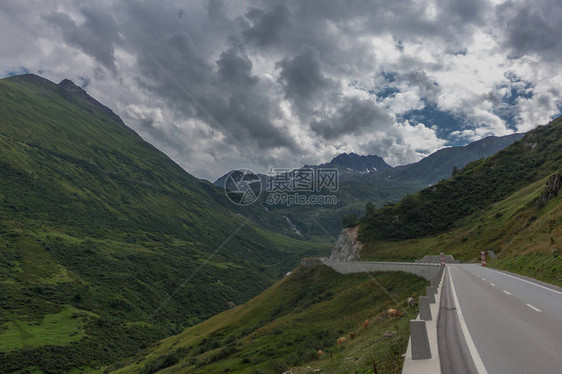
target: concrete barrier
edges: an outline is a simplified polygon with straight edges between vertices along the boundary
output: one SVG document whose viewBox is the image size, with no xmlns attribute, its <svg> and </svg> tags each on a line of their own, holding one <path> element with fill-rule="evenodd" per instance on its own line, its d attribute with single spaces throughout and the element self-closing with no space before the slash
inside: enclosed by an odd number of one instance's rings
<svg viewBox="0 0 562 374">
<path fill-rule="evenodd" d="M 433 278 L 430 281 L 430 285 L 433 289 L 434 293 L 436 293 L 438 288 L 440 284 L 438 276 Z"/>
<path fill-rule="evenodd" d="M 441 373 L 437 337 L 437 323 L 439 316 L 439 312 L 444 269 L 440 266 L 438 267 L 436 277 L 432 277 L 433 281 L 433 286 L 426 287 L 426 296 L 419 297 L 419 309 L 420 313 L 416 319 L 410 321 L 410 337 L 403 367 L 402 374 L 420 374 Z"/>
<path fill-rule="evenodd" d="M 436 278 L 438 277 L 433 277 L 435 278 L 430 279 L 430 286 L 435 289 L 436 289 L 437 285 L 437 280 Z"/>
<path fill-rule="evenodd" d="M 301 261 L 301 266 L 304 267 L 311 267 L 319 265 L 323 264 L 322 263 L 320 258 L 303 258 Z"/>
<path fill-rule="evenodd" d="M 419 319 L 427 321 L 432 320 L 432 318 L 429 300 L 427 297 L 423 296 L 419 298 L 419 304 L 418 302 L 419 308 Z"/>
<path fill-rule="evenodd" d="M 318 260 L 323 264 L 329 266 L 339 273 L 344 274 L 366 272 L 393 271 L 401 271 L 415 274 L 427 280 L 430 280 L 438 275 L 441 270 L 441 266 L 437 264 L 406 263 L 400 262 L 381 262 L 359 261 L 342 261 L 330 260 L 326 258 L 314 259 L 314 260 Z M 306 265 L 303 259 L 300 266 L 311 266 L 319 264 L 311 259 L 307 259 Z"/>
<path fill-rule="evenodd" d="M 330 260 L 326 258 L 310 258 L 302 260 L 301 267 L 314 266 L 322 264 L 330 267 L 339 273 L 343 274 L 367 272 L 394 271 L 400 271 L 412 273 L 430 281 L 430 286 L 426 287 L 426 296 L 419 297 L 419 307 L 420 313 L 416 319 L 410 321 L 410 328 L 411 332 L 403 368 L 402 374 L 440 373 L 441 371 L 438 353 L 437 338 L 437 324 L 439 313 L 444 266 L 434 263 L 411 263 L 389 262 L 345 261 Z"/>
<path fill-rule="evenodd" d="M 428 359 L 432 357 L 426 324 L 426 321 L 418 320 L 410 320 L 411 351 L 412 357 L 413 360 Z"/>
<path fill-rule="evenodd" d="M 430 286 L 427 286 L 426 289 L 426 296 L 428 299 L 430 304 L 431 303 L 435 303 L 435 297 L 434 288 Z"/>
<path fill-rule="evenodd" d="M 441 256 L 439 255 L 427 255 L 420 259 L 414 261 L 417 263 L 434 263 L 439 264 L 441 261 Z M 446 263 L 459 263 L 459 261 L 454 259 L 455 258 L 451 255 L 445 255 L 444 258 Z"/>
</svg>

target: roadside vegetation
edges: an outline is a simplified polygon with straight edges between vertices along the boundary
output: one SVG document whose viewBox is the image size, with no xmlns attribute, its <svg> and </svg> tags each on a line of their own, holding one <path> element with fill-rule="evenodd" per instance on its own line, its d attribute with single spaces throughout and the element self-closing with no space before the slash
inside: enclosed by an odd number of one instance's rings
<svg viewBox="0 0 562 374">
<path fill-rule="evenodd" d="M 496 259 L 487 254 L 487 262 L 489 266 L 511 271 L 562 286 L 562 194 L 543 206 L 537 200 L 544 191 L 548 178 L 544 178 L 516 192 L 506 199 L 494 204 L 484 212 L 463 219 L 461 227 L 440 235 L 423 238 L 398 241 L 379 240 L 367 241 L 361 253 L 361 260 L 413 261 L 427 254 L 435 254 L 441 251 L 454 256 L 461 261 L 480 262 L 480 251 L 494 251 Z"/>
<path fill-rule="evenodd" d="M 531 131 L 518 141 L 488 158 L 470 163 L 451 178 L 440 182 L 417 193 L 406 197 L 396 204 L 383 207 L 368 215 L 362 222 L 361 238 L 365 242 L 372 240 L 399 240 L 421 238 L 440 234 L 461 226 L 464 218 L 483 213 L 493 204 L 505 199 L 517 191 L 539 180 L 559 171 L 562 164 L 562 116 L 548 124 Z"/>
<path fill-rule="evenodd" d="M 562 194 L 553 181 L 559 180 L 562 173 L 562 118 L 558 118 L 546 126 L 542 126 L 526 134 L 524 138 L 487 159 L 469 164 L 450 179 L 403 199 L 400 203 L 377 210 L 362 219 L 359 234 L 364 246 L 360 256 L 364 260 L 382 260 L 413 261 L 427 254 L 448 253 L 463 261 L 479 261 L 481 251 L 493 251 L 497 258 L 487 255 L 488 265 L 556 284 L 562 285 Z"/>
<path fill-rule="evenodd" d="M 415 318 L 417 310 L 406 309 L 406 297 L 421 295 L 427 282 L 423 279 L 411 274 L 387 272 L 382 273 L 341 275 L 325 265 L 311 268 L 298 268 L 292 273 L 247 303 L 217 315 L 206 321 L 190 328 L 178 335 L 165 339 L 130 360 L 120 363 L 125 366 L 117 370 L 118 365 L 107 368 L 111 373 L 115 368 L 117 373 L 207 373 L 230 372 L 253 373 L 278 373 L 294 368 L 295 371 L 320 368 L 335 373 L 347 373 L 351 372 L 372 373 L 374 363 L 382 373 L 399 373 L 402 365 L 401 355 L 405 352 L 409 336 L 408 329 L 408 318 Z M 388 309 L 397 307 L 405 312 L 405 318 L 391 322 L 383 313 Z M 346 342 L 340 345 L 336 343 L 340 337 L 346 337 Z M 363 328 L 364 320 L 369 320 L 369 329 Z M 352 331 L 356 336 L 354 340 L 349 336 Z M 323 355 L 319 357 L 317 351 L 322 349 Z"/>
<path fill-rule="evenodd" d="M 283 217 L 268 212 L 259 206 L 237 207 L 229 202 L 221 189 L 191 176 L 171 160 L 124 125 L 115 114 L 69 82 L 58 85 L 37 76 L 25 75 L 0 80 L 0 263 L 0 372 L 27 370 L 48 373 L 65 372 L 77 367 L 92 370 L 132 355 L 162 338 L 177 333 L 218 313 L 243 303 L 264 290 L 296 266 L 302 257 L 329 253 L 329 245 L 296 240 Z"/>
</svg>

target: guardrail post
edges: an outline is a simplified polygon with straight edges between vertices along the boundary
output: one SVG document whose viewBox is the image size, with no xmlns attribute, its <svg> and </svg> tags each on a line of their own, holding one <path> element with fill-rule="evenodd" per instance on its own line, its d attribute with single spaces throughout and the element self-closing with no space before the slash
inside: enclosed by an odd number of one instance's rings
<svg viewBox="0 0 562 374">
<path fill-rule="evenodd" d="M 426 296 L 428 299 L 430 303 L 435 303 L 435 297 L 434 288 L 430 286 L 426 286 Z"/>
<path fill-rule="evenodd" d="M 429 321 L 433 319 L 432 318 L 430 307 L 429 304 L 429 300 L 427 296 L 423 296 L 419 297 L 419 305 L 420 319 L 425 321 Z"/>
<path fill-rule="evenodd" d="M 426 322 L 421 320 L 410 320 L 411 347 L 412 358 L 413 360 L 428 359 L 432 358 L 429 342 L 426 324 Z"/>
<path fill-rule="evenodd" d="M 439 278 L 437 277 L 430 279 L 430 285 L 433 289 L 435 295 L 437 293 L 437 289 L 439 285 Z"/>
</svg>

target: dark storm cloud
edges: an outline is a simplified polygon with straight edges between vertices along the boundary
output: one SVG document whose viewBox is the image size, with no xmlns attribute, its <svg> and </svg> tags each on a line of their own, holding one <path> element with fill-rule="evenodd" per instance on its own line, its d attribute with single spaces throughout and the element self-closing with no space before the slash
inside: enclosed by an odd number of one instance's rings
<svg viewBox="0 0 562 374">
<path fill-rule="evenodd" d="M 309 20 L 308 24 L 311 24 L 316 27 L 323 24 L 325 29 L 331 25 L 325 21 L 328 21 L 342 27 L 348 33 L 359 35 L 365 35 L 366 33 L 379 34 L 383 32 L 390 32 L 397 40 L 414 38 L 435 37 L 450 41 L 459 41 L 464 39 L 463 31 L 475 24 L 483 23 L 485 13 L 490 7 L 485 1 L 479 0 L 470 1 L 460 0 L 436 1 L 434 14 L 428 14 L 428 8 L 431 2 L 413 2 L 409 0 L 395 0 L 391 2 L 384 0 L 360 1 L 333 1 L 313 0 L 303 2 L 299 1 L 291 2 L 294 8 L 294 17 L 302 21 Z"/>
<path fill-rule="evenodd" d="M 547 59 L 559 59 L 562 48 L 562 24 L 560 21 L 562 18 L 562 3 L 557 0 L 535 0 L 516 3 L 510 1 L 498 7 L 496 11 L 498 19 L 502 22 L 505 34 L 505 43 L 512 51 L 515 57 L 536 53 Z"/>
<path fill-rule="evenodd" d="M 277 63 L 277 67 L 280 69 L 279 82 L 283 87 L 285 97 L 293 103 L 301 117 L 310 116 L 314 110 L 316 105 L 319 105 L 323 99 L 330 97 L 334 90 L 338 90 L 337 83 L 323 74 L 319 54 L 315 47 L 305 46 L 302 51 L 298 55 L 291 59 L 286 58 Z"/>
<path fill-rule="evenodd" d="M 234 48 L 230 48 L 222 53 L 218 61 L 216 62 L 219 68 L 218 72 L 220 79 L 224 82 L 229 82 L 233 85 L 240 86 L 252 86 L 258 83 L 259 79 L 251 74 L 253 65 L 244 50 Z"/>
<path fill-rule="evenodd" d="M 120 37 L 118 33 L 118 28 L 113 17 L 109 13 L 93 8 L 84 8 L 80 10 L 82 15 L 86 21 L 80 26 L 66 14 L 61 12 L 50 14 L 44 18 L 50 22 L 61 30 L 63 37 L 66 42 L 79 48 L 94 58 L 100 63 L 112 71 L 116 70 L 115 64 L 114 45 L 120 41 Z"/>
<path fill-rule="evenodd" d="M 68 15 L 61 13 L 52 14 L 48 19 L 62 30 L 66 41 L 80 47 L 108 68 L 115 69 L 114 46 L 121 34 L 125 40 L 124 48 L 134 54 L 142 70 L 138 80 L 140 85 L 168 103 L 175 111 L 177 118 L 196 118 L 207 123 L 243 144 L 265 152 L 270 148 L 283 147 L 294 150 L 298 148 L 295 141 L 272 122 L 280 116 L 279 102 L 275 98 L 279 89 L 303 124 L 311 124 L 312 131 L 328 139 L 347 134 L 357 134 L 372 127 L 374 122 L 392 127 L 389 114 L 370 103 L 344 97 L 344 88 L 335 76 L 343 74 L 361 74 L 372 66 L 375 57 L 368 50 L 372 48 L 369 44 L 352 40 L 357 37 L 391 31 L 397 39 L 428 36 L 450 39 L 458 33 L 448 32 L 454 22 L 457 28 L 479 22 L 484 7 L 480 1 L 465 4 L 461 1 L 445 3 L 432 20 L 419 15 L 425 11 L 425 6 L 404 0 L 359 2 L 335 1 L 331 2 L 307 1 L 265 2 L 245 10 L 238 17 L 229 15 L 224 2 L 215 0 L 202 5 L 194 3 L 179 7 L 167 2 L 160 4 L 142 2 L 119 4 L 113 13 L 119 20 L 119 34 L 111 13 L 81 9 L 86 21 L 78 26 Z M 402 62 L 403 68 L 409 70 L 400 76 L 412 86 L 417 86 L 421 94 L 433 98 L 439 91 L 423 72 L 411 70 L 416 61 L 410 59 Z M 272 52 L 278 74 L 276 82 L 269 82 L 256 74 L 248 49 L 255 55 Z M 169 142 L 169 146 L 176 147 L 177 143 Z M 337 112 L 327 115 L 335 107 Z"/>
<path fill-rule="evenodd" d="M 214 83 L 217 90 L 223 97 L 222 101 L 218 96 L 216 102 L 207 102 L 208 107 L 216 113 L 219 120 L 233 129 L 235 137 L 241 141 L 253 139 L 257 145 L 264 148 L 275 147 L 282 147 L 295 148 L 293 141 L 271 123 L 271 118 L 275 113 L 277 104 L 271 102 L 269 96 L 262 94 L 268 90 L 267 84 L 263 83 L 258 77 L 252 74 L 252 64 L 242 48 L 231 48 L 222 53 L 217 63 L 218 67 L 218 78 Z"/>
<path fill-rule="evenodd" d="M 206 9 L 191 8 L 184 10 L 182 17 L 169 17 L 174 10 L 163 7 L 155 8 L 150 4 L 136 4 L 127 12 L 131 18 L 128 24 L 131 28 L 124 31 L 132 43 L 144 76 L 143 86 L 159 97 L 164 97 L 177 112 L 178 117 L 195 117 L 222 131 L 226 129 L 225 135 L 234 142 L 265 151 L 270 148 L 280 147 L 295 148 L 294 141 L 271 123 L 278 113 L 277 102 L 271 100 L 271 85 L 253 73 L 253 65 L 244 48 L 232 37 L 227 44 L 227 49 L 223 50 L 215 61 L 211 60 L 218 48 L 216 38 L 212 31 L 205 33 L 218 27 L 214 20 L 224 18 L 221 2 L 215 2 Z M 204 109 L 199 106 L 178 85 L 188 90 Z M 224 24 L 219 26 L 230 30 L 233 25 Z M 224 39 L 219 44 L 224 48 Z"/>
<path fill-rule="evenodd" d="M 389 127 L 393 124 L 393 120 L 385 110 L 379 107 L 371 100 L 361 100 L 357 98 L 345 99 L 344 104 L 338 110 L 336 114 L 327 118 L 320 120 L 313 120 L 311 124 L 311 129 L 317 134 L 326 139 L 333 139 L 345 135 L 360 135 L 369 130 L 384 129 Z"/>
<path fill-rule="evenodd" d="M 462 26 L 470 23 L 481 24 L 485 15 L 485 11 L 491 8 L 487 2 L 482 0 L 472 0 L 468 1 L 464 0 L 441 0 L 438 2 L 443 13 L 449 20 Z"/>
<path fill-rule="evenodd" d="M 266 47 L 282 40 L 284 36 L 287 32 L 291 24 L 291 13 L 287 5 L 275 4 L 271 10 L 265 11 L 262 9 L 252 8 L 246 13 L 245 17 L 248 21 L 248 28 L 241 33 L 247 42 L 259 47 Z"/>
<path fill-rule="evenodd" d="M 7 72 L 25 67 L 34 73 L 43 70 L 60 80 L 75 71 L 74 80 L 82 78 L 90 82 L 88 89 L 125 117 L 141 133 L 152 139 L 161 150 L 181 158 L 176 160 L 184 166 L 197 156 L 198 170 L 206 170 L 205 157 L 211 155 L 231 166 L 233 154 L 255 166 L 284 158 L 294 163 L 297 157 L 308 163 L 318 161 L 310 157 L 331 157 L 340 151 L 378 152 L 399 162 L 413 162 L 419 155 L 418 149 L 431 150 L 443 145 L 452 131 L 476 130 L 468 135 L 478 137 L 481 124 L 493 123 L 487 130 L 499 133 L 524 121 L 539 123 L 556 111 L 560 101 L 558 66 L 561 52 L 562 4 L 554 0 L 509 1 L 496 7 L 488 1 L 334 0 L 250 0 L 238 3 L 224 0 L 105 2 L 32 3 L 7 0 L 0 2 L 0 39 L 7 48 L 2 68 Z M 533 96 L 503 74 L 512 70 L 533 83 Z M 538 117 L 527 114 L 539 106 L 546 114 Z M 533 66 L 522 57 L 532 55 Z"/>
</svg>

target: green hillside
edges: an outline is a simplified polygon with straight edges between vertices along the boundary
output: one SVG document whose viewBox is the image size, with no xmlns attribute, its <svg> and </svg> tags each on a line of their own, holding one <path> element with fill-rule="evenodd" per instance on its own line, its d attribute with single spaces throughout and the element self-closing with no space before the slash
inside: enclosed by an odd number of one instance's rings
<svg viewBox="0 0 562 374">
<path fill-rule="evenodd" d="M 546 184 L 551 177 L 547 177 L 520 189 L 503 200 L 493 204 L 487 208 L 462 220 L 460 227 L 442 234 L 423 238 L 404 240 L 367 240 L 361 254 L 362 260 L 378 260 L 411 261 L 418 259 L 427 254 L 437 254 L 441 252 L 452 254 L 458 259 L 465 261 L 479 261 L 480 251 L 493 250 L 497 258 L 492 260 L 488 255 L 487 263 L 491 266 L 511 271 L 562 286 L 562 193 L 542 204 L 540 196 L 550 189 Z"/>
<path fill-rule="evenodd" d="M 503 150 L 488 158 L 470 163 L 453 177 L 405 198 L 398 203 L 375 211 L 363 220 L 361 234 L 364 241 L 381 240 L 398 240 L 424 237 L 441 233 L 461 225 L 461 219 L 485 210 L 489 205 L 504 199 L 512 193 L 528 185 L 557 171 L 562 164 L 562 116 L 547 125 L 539 127 L 528 133 L 520 140 Z"/>
<path fill-rule="evenodd" d="M 257 205 L 243 209 L 232 205 L 221 190 L 209 183 L 192 177 L 162 153 L 144 141 L 121 121 L 111 110 L 97 102 L 69 80 L 56 84 L 34 75 L 24 75 L 0 80 L 0 372 L 8 372 L 34 366 L 45 372 L 58 373 L 76 367 L 96 367 L 133 354 L 151 343 L 250 299 L 294 267 L 302 256 L 328 253 L 325 245 L 305 243 L 267 230 L 275 228 L 284 234 L 291 231 L 283 217 L 267 212 Z"/>
<path fill-rule="evenodd" d="M 562 157 L 562 118 L 558 118 L 546 126 L 542 126 L 526 134 L 524 138 L 489 158 L 469 164 L 455 176 L 423 191 L 405 198 L 396 205 L 384 207 L 363 218 L 361 222 L 360 237 L 365 246 L 360 256 L 364 260 L 385 260 L 412 261 L 428 254 L 448 253 L 463 261 L 478 261 L 481 251 L 494 251 L 497 258 L 488 258 L 488 265 L 508 270 L 556 284 L 562 285 L 562 195 L 560 188 Z"/>
<path fill-rule="evenodd" d="M 365 206 L 367 202 L 371 202 L 380 207 L 386 204 L 396 202 L 409 193 L 414 193 L 422 189 L 425 185 L 410 182 L 398 183 L 386 182 L 379 185 L 373 185 L 356 181 L 340 181 L 339 190 L 335 194 L 339 202 L 335 205 L 315 205 L 271 206 L 270 210 L 289 218 L 294 223 L 305 238 L 324 240 L 328 238 L 336 240 L 342 228 L 341 217 L 352 212 L 361 217 L 365 212 Z"/>
<path fill-rule="evenodd" d="M 392 306 L 404 310 L 406 297 L 422 294 L 427 281 L 411 274 L 389 272 L 385 273 L 340 275 L 326 265 L 313 268 L 298 268 L 291 274 L 246 304 L 222 313 L 175 336 L 165 339 L 131 359 L 109 368 L 108 372 L 125 373 L 215 373 L 226 372 L 249 373 L 280 373 L 301 365 L 304 373 L 318 368 L 332 373 L 371 372 L 374 363 L 382 373 L 400 373 L 402 364 L 401 354 L 405 352 L 408 340 L 408 320 L 417 314 L 417 310 L 407 310 L 405 318 L 393 322 L 383 316 L 383 312 Z M 340 336 L 346 336 L 349 341 L 338 347 L 337 341 Z M 387 340 L 382 338 L 387 331 L 397 333 Z M 369 329 L 365 330 L 362 325 L 365 320 L 370 320 Z M 318 359 L 317 352 L 320 348 L 325 354 Z M 348 335 L 352 332 L 356 332 L 356 338 L 352 340 Z"/>
<path fill-rule="evenodd" d="M 379 158 L 376 156 L 340 155 L 329 163 L 320 165 L 328 167 L 337 167 L 339 171 L 339 189 L 335 194 L 339 202 L 335 205 L 294 205 L 289 207 L 281 205 L 273 205 L 269 208 L 289 218 L 295 225 L 303 236 L 307 238 L 319 237 L 325 240 L 327 234 L 333 238 L 337 237 L 341 229 L 341 217 L 347 214 L 353 213 L 360 217 L 365 214 L 365 205 L 369 202 L 373 203 L 378 207 L 398 202 L 405 196 L 413 194 L 450 177 L 454 168 L 461 168 L 473 161 L 488 157 L 522 138 L 525 134 L 514 134 L 501 137 L 487 137 L 464 146 L 444 148 L 415 163 L 391 168 L 381 158 L 376 172 L 364 173 L 350 170 L 360 170 L 366 166 L 361 163 L 366 157 Z M 224 178 L 218 178 L 217 185 L 224 185 Z M 268 193 L 263 193 L 262 197 L 265 205 Z M 342 164 L 341 160 L 346 160 L 350 164 Z"/>
<path fill-rule="evenodd" d="M 218 315 L 173 337 L 168 338 L 131 359 L 109 368 L 119 373 L 242 372 L 281 372 L 293 368 L 296 373 L 319 370 L 336 373 L 371 372 L 374 363 L 381 372 L 399 372 L 401 363 L 399 355 L 405 351 L 408 333 L 407 319 L 394 322 L 384 320 L 381 311 L 393 306 L 400 306 L 407 296 L 422 292 L 424 281 L 408 275 L 388 273 L 374 275 L 377 280 L 394 294 L 390 298 L 368 274 L 341 276 L 324 267 L 298 270 L 246 304 Z M 489 260 L 490 265 L 562 285 L 562 262 L 559 256 L 562 242 L 562 195 L 560 191 L 560 135 L 562 121 L 558 119 L 529 133 L 521 140 L 490 158 L 470 164 L 454 177 L 404 199 L 400 203 L 377 210 L 361 220 L 361 238 L 365 246 L 361 253 L 362 260 L 383 260 L 412 261 L 425 255 L 445 252 L 465 261 L 477 260 L 481 250 L 493 250 L 498 258 Z M 359 333 L 358 338 L 339 348 L 335 343 L 338 336 L 347 336 L 351 331 Z M 372 330 L 364 334 L 359 325 L 364 318 L 374 321 Z M 398 333 L 386 342 L 382 337 L 388 330 Z M 316 349 L 324 349 L 328 357 L 315 357 Z M 367 300 L 360 292 L 368 290 Z M 412 318 L 417 312 L 409 311 Z"/>
</svg>

